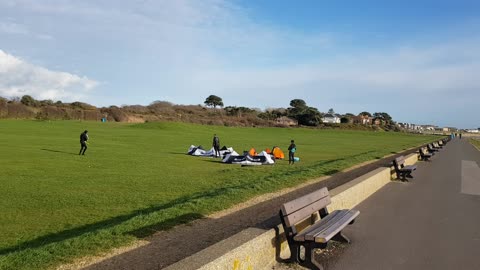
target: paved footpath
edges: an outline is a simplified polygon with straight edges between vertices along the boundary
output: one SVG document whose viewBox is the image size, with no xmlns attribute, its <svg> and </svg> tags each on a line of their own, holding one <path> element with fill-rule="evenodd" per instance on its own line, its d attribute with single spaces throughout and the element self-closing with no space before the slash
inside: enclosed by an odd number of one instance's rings
<svg viewBox="0 0 480 270">
<path fill-rule="evenodd" d="M 480 152 L 468 143 L 466 139 L 454 139 L 428 162 L 419 162 L 417 170 L 413 173 L 414 177 L 409 183 L 391 182 L 355 208 L 362 212 L 355 223 L 343 231 L 353 242 L 326 264 L 328 270 L 353 269 L 385 270 L 392 269 L 407 269 L 411 270 L 422 269 L 453 269 L 457 270 L 470 269 L 480 269 Z"/>
</svg>

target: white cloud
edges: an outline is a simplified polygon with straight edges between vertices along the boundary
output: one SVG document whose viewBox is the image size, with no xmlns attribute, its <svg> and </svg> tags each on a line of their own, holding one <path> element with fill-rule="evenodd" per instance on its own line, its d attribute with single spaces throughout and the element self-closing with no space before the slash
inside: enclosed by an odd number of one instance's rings
<svg viewBox="0 0 480 270">
<path fill-rule="evenodd" d="M 70 73 L 64 72 L 52 71 L 40 66 L 33 65 L 5 52 L 0 49 L 0 96 L 12 97 L 17 96 L 30 95 L 37 99 L 47 99 L 67 101 L 83 100 L 87 98 L 90 93 L 98 84 L 96 81 Z"/>
</svg>

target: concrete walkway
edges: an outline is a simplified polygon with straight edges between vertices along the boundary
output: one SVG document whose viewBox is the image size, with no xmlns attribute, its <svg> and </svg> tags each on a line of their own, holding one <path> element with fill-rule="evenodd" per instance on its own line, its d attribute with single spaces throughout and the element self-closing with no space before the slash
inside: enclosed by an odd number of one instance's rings
<svg viewBox="0 0 480 270">
<path fill-rule="evenodd" d="M 454 139 L 429 162 L 420 162 L 412 180 L 408 183 L 394 182 L 388 184 L 357 207 L 361 213 L 355 224 L 348 227 L 344 232 L 352 239 L 352 244 L 344 248 L 332 259 L 324 263 L 328 270 L 353 269 L 385 270 L 390 269 L 454 269 L 458 270 L 469 269 L 480 269 L 480 152 L 468 143 L 466 139 Z"/>
</svg>

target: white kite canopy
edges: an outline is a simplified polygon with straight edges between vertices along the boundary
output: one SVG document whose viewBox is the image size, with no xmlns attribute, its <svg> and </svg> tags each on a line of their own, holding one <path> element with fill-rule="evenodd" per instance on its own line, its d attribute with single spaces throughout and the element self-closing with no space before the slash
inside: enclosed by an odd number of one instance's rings
<svg viewBox="0 0 480 270">
<path fill-rule="evenodd" d="M 227 163 L 233 164 L 248 165 L 269 165 L 274 164 L 274 161 L 269 154 L 264 151 L 261 152 L 261 153 L 256 156 L 252 156 L 248 154 L 242 156 L 230 154 L 226 155 L 222 162 Z"/>
<path fill-rule="evenodd" d="M 213 147 L 209 150 L 208 151 L 204 150 L 201 146 L 197 146 L 191 145 L 187 153 L 187 154 L 195 156 L 202 156 L 211 157 L 215 156 L 215 151 Z M 238 153 L 234 151 L 232 147 L 223 147 L 222 150 L 219 151 L 221 156 L 224 156 L 230 154 L 238 155 Z"/>
</svg>

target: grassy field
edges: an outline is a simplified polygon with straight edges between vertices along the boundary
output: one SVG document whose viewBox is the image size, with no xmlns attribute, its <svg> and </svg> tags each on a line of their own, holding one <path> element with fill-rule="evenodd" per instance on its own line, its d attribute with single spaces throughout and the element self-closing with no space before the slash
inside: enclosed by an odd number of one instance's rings
<svg viewBox="0 0 480 270">
<path fill-rule="evenodd" d="M 176 224 L 189 221 L 228 207 L 258 195 L 298 184 L 308 179 L 334 173 L 358 163 L 374 159 L 433 140 L 438 137 L 412 135 L 397 133 L 275 128 L 239 128 L 171 123 L 126 124 L 66 121 L 36 121 L 0 120 L 0 161 L 1 167 L 0 188 L 0 269 L 44 269 L 68 262 L 77 257 L 93 254 L 126 244 L 159 230 L 168 229 Z M 219 159 L 191 157 L 185 154 L 191 144 L 210 147 L 213 133 L 218 133 L 222 145 L 232 146 L 238 153 L 254 147 L 258 150 L 277 145 L 286 150 L 291 139 L 295 139 L 301 162 L 289 167 L 287 161 L 279 161 L 273 166 L 243 167 L 219 163 Z M 79 156 L 79 135 L 84 129 L 89 129 L 90 143 L 85 156 Z"/>
</svg>

